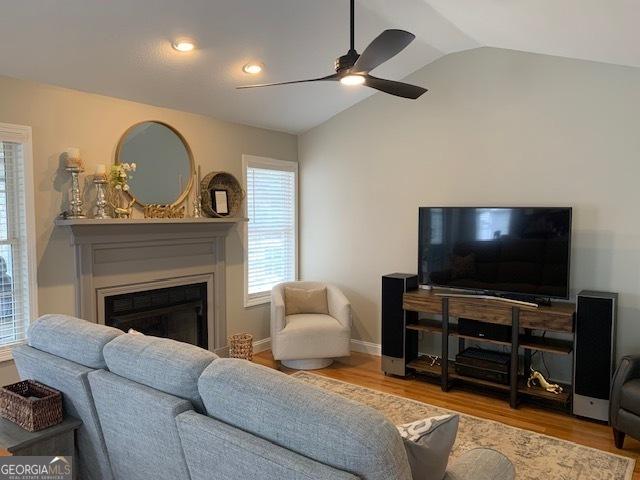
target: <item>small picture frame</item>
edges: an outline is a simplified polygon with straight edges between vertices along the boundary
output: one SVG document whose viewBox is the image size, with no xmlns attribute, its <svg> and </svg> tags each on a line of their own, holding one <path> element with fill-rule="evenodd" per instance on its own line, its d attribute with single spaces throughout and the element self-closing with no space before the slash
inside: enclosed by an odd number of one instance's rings
<svg viewBox="0 0 640 480">
<path fill-rule="evenodd" d="M 229 215 L 228 200 L 228 195 L 226 190 L 221 190 L 215 189 L 210 191 L 211 195 L 211 200 L 212 206 L 215 212 L 220 215 Z"/>
</svg>

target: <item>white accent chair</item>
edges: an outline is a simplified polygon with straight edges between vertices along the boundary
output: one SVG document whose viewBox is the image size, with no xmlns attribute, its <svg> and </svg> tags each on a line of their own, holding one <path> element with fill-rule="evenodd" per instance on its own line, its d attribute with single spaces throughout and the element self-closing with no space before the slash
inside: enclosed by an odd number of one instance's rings
<svg viewBox="0 0 640 480">
<path fill-rule="evenodd" d="M 271 345 L 274 359 L 280 361 L 286 367 L 299 370 L 310 370 L 323 368 L 328 366 L 332 363 L 334 358 L 350 356 L 351 320 L 351 306 L 348 300 L 338 288 L 330 284 L 304 281 L 305 282 L 287 282 L 276 285 L 272 290 L 271 297 Z M 303 313 L 286 316 L 285 297 L 285 287 L 292 287 L 300 289 L 310 289 L 327 288 L 327 305 L 329 314 L 311 314 Z"/>
</svg>

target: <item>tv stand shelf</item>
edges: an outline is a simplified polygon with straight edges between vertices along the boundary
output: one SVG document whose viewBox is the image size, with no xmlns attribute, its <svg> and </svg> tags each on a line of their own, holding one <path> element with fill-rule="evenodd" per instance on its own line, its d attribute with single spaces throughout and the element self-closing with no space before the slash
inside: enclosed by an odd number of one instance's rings
<svg viewBox="0 0 640 480">
<path fill-rule="evenodd" d="M 574 334 L 574 325 L 575 303 L 553 303 L 547 306 L 534 307 L 510 303 L 499 298 L 479 298 L 452 296 L 427 290 L 416 290 L 405 293 L 403 297 L 403 309 L 414 314 L 405 326 L 407 330 L 406 341 L 413 341 L 416 345 L 408 351 L 417 351 L 417 332 L 440 335 L 442 339 L 441 365 L 431 365 L 432 359 L 427 356 L 407 359 L 406 367 L 417 373 L 439 378 L 443 391 L 448 391 L 454 381 L 509 393 L 511 407 L 516 408 L 520 399 L 524 397 L 547 401 L 565 407 L 569 404 L 571 387 L 563 384 L 564 392 L 560 394 L 551 393 L 538 387 L 529 388 L 526 384 L 526 377 L 519 373 L 520 360 L 519 349 L 524 348 L 524 375 L 529 371 L 534 350 L 569 356 L 573 350 L 573 341 L 547 338 L 542 334 L 534 336 L 533 331 L 552 332 Z M 455 371 L 455 362 L 449 359 L 449 336 L 458 337 L 461 350 L 465 348 L 465 341 L 482 342 L 511 347 L 511 380 L 509 385 L 461 375 Z M 452 317 L 470 319 L 487 323 L 512 326 L 511 342 L 459 334 L 457 323 L 450 322 Z M 418 319 L 417 313 L 441 315 L 442 321 Z"/>
<path fill-rule="evenodd" d="M 573 342 L 564 340 L 545 338 L 541 336 L 535 336 L 531 334 L 520 334 L 519 346 L 528 349 L 568 355 L 573 352 Z M 426 320 L 422 320 L 417 323 L 406 324 L 406 328 L 410 330 L 434 333 L 442 333 L 442 325 L 440 321 Z M 513 343 L 487 338 L 459 334 L 456 324 L 451 323 L 449 326 L 449 335 L 473 341 L 490 343 L 509 346 Z"/>
<path fill-rule="evenodd" d="M 570 385 L 562 385 L 565 391 L 560 394 L 555 394 L 540 388 L 532 387 L 527 386 L 525 376 L 518 376 L 518 393 L 524 395 L 557 403 L 563 405 L 568 403 L 570 396 Z M 455 371 L 455 362 L 449 361 L 449 378 L 454 379 L 461 380 L 467 383 L 487 388 L 508 392 L 510 391 L 510 385 L 502 384 L 457 374 Z M 417 373 L 439 378 L 441 377 L 441 365 L 431 365 L 431 359 L 427 356 L 421 356 L 408 364 L 407 367 L 411 368 Z"/>
</svg>

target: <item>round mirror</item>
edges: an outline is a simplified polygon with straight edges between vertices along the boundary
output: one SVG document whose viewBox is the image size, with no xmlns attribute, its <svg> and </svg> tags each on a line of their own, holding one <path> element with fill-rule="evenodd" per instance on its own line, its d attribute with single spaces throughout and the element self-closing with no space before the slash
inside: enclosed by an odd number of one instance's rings
<svg viewBox="0 0 640 480">
<path fill-rule="evenodd" d="M 194 166 L 191 150 L 182 135 L 171 126 L 157 121 L 146 121 L 130 127 L 125 133 L 121 139 L 116 152 L 116 163 L 136 163 L 136 169 L 128 183 L 130 188 L 129 192 L 136 201 L 143 206 L 151 204 L 170 205 L 176 205 L 182 202 L 188 194 L 193 182 Z"/>
</svg>

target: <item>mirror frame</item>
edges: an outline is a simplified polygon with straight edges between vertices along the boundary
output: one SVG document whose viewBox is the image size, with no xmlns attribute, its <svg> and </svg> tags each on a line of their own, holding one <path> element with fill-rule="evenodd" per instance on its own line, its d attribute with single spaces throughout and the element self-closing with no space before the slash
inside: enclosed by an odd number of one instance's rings
<svg viewBox="0 0 640 480">
<path fill-rule="evenodd" d="M 136 123 L 127 128 L 120 138 L 116 148 L 114 164 L 123 164 L 120 160 L 121 151 L 125 140 L 130 132 L 137 127 L 146 123 L 155 123 L 160 124 L 169 129 L 181 140 L 188 154 L 190 166 L 190 171 L 189 180 L 184 190 L 173 203 L 167 205 L 177 206 L 185 201 L 193 187 L 193 177 L 195 173 L 195 164 L 192 150 L 185 138 L 178 130 L 164 121 L 156 120 L 145 120 Z M 132 192 L 128 191 L 126 193 L 135 203 L 143 208 L 150 204 L 142 203 Z"/>
</svg>

